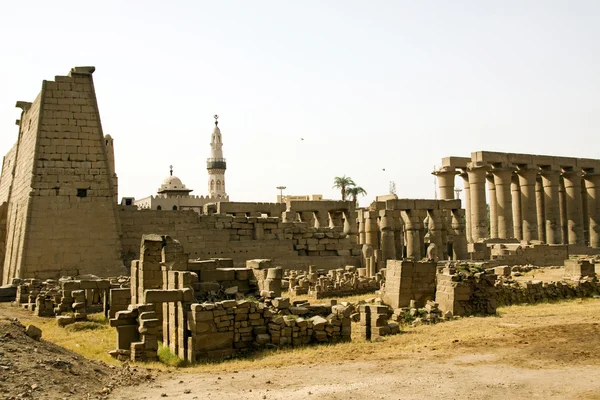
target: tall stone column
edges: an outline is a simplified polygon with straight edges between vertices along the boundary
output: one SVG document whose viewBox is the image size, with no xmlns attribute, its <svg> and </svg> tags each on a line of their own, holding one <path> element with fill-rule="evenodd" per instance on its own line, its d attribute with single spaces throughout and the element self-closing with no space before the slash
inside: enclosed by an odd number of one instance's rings
<svg viewBox="0 0 600 400">
<path fill-rule="evenodd" d="M 560 178 L 558 170 L 550 169 L 542 170 L 542 183 L 544 195 L 544 206 L 545 236 L 547 244 L 558 244 L 562 243 L 562 233 L 560 227 L 559 189 Z"/>
<path fill-rule="evenodd" d="M 513 173 L 513 169 L 495 168 L 492 170 L 494 177 L 494 182 L 496 190 L 497 208 L 496 206 L 497 221 L 498 237 L 503 239 L 514 237 L 513 216 L 511 189 L 511 181 Z"/>
<path fill-rule="evenodd" d="M 301 211 L 300 214 L 301 221 L 306 223 L 308 228 L 314 228 L 315 226 L 315 215 L 313 211 Z"/>
<path fill-rule="evenodd" d="M 454 194 L 455 184 L 455 177 L 458 173 L 454 167 L 448 167 L 446 166 L 441 168 L 437 171 L 434 171 L 433 174 L 437 177 L 440 194 L 440 199 L 445 200 L 451 200 L 455 198 L 455 192 Z"/>
<path fill-rule="evenodd" d="M 389 211 L 387 210 L 383 210 L 379 212 L 381 216 L 380 222 L 381 238 L 381 244 L 382 260 L 384 263 L 391 259 L 396 259 L 396 253 L 395 240 L 393 228 L 391 215 L 388 215 Z"/>
<path fill-rule="evenodd" d="M 486 176 L 488 190 L 489 204 L 490 226 L 490 238 L 499 238 L 497 220 L 498 222 L 497 205 L 497 191 L 494 180 L 494 176 L 489 173 Z"/>
<path fill-rule="evenodd" d="M 359 209 L 358 214 L 358 243 L 362 245 L 366 243 L 366 237 L 365 239 L 366 234 L 365 227 L 365 211 Z"/>
<path fill-rule="evenodd" d="M 580 245 L 584 245 L 583 224 L 583 215 L 581 193 L 581 172 L 573 169 L 563 171 L 563 176 L 564 180 L 567 218 L 568 226 L 568 244 Z"/>
<path fill-rule="evenodd" d="M 424 246 L 426 231 L 425 233 L 425 228 L 424 221 L 427 217 L 427 211 L 422 209 L 413 211 L 413 216 L 417 216 L 418 220 L 417 224 L 418 228 L 419 236 L 419 241 L 421 253 L 421 259 L 426 256 L 426 247 Z"/>
<path fill-rule="evenodd" d="M 523 240 L 526 241 L 537 240 L 537 215 L 536 206 L 535 189 L 537 170 L 529 167 L 519 168 L 517 172 L 521 194 L 521 216 L 522 222 Z"/>
<path fill-rule="evenodd" d="M 464 193 L 464 203 L 466 226 L 466 238 L 468 243 L 473 243 L 471 228 L 471 206 L 470 187 L 469 180 L 467 172 L 464 172 L 459 175 L 463 179 Z"/>
<path fill-rule="evenodd" d="M 521 194 L 519 182 L 519 179 L 517 175 L 513 175 L 511 182 L 512 212 L 513 210 L 513 227 L 514 235 L 517 240 L 523 240 L 523 234 L 521 212 Z"/>
<path fill-rule="evenodd" d="M 330 223 L 329 227 L 335 231 L 339 231 L 342 232 L 344 228 L 343 217 L 343 212 L 338 210 L 331 210 L 329 213 L 330 219 Z"/>
<path fill-rule="evenodd" d="M 590 240 L 589 233 L 590 235 L 589 228 L 589 224 L 588 201 L 588 197 L 586 188 L 586 184 L 582 173 L 581 183 L 581 187 L 582 191 L 581 192 L 582 204 L 583 222 L 584 244 L 589 246 Z"/>
<path fill-rule="evenodd" d="M 587 197 L 589 232 L 589 243 L 591 248 L 600 248 L 600 174 L 593 172 L 586 172 L 584 178 Z"/>
<path fill-rule="evenodd" d="M 468 258 L 467 247 L 466 233 L 465 218 L 465 211 L 462 209 L 452 210 L 452 215 L 453 245 L 453 260 L 465 260 Z"/>
<path fill-rule="evenodd" d="M 545 224 L 544 212 L 545 206 L 545 199 L 543 187 L 542 179 L 539 175 L 536 179 L 535 191 L 536 205 L 537 234 L 539 240 L 546 243 Z"/>
<path fill-rule="evenodd" d="M 485 191 L 486 179 L 486 168 L 472 163 L 469 164 L 468 171 L 470 189 L 471 227 L 471 233 L 473 242 L 476 242 L 480 239 L 488 238 L 486 199 Z"/>
<path fill-rule="evenodd" d="M 407 258 L 415 260 L 421 260 L 421 254 L 420 231 L 419 233 L 420 224 L 418 215 L 413 215 L 414 210 L 410 211 L 402 211 L 403 218 L 406 235 L 406 240 Z"/>
<path fill-rule="evenodd" d="M 563 244 L 568 244 L 568 228 L 567 207 L 566 202 L 567 204 L 564 177 L 563 179 L 562 174 L 559 179 L 559 187 L 558 191 L 559 197 L 559 208 L 560 220 L 561 242 Z"/>
<path fill-rule="evenodd" d="M 428 210 L 429 222 L 428 227 L 430 238 L 430 243 L 435 243 L 438 260 L 443 260 L 444 251 L 442 245 L 442 227 L 441 210 Z"/>
<path fill-rule="evenodd" d="M 445 209 L 440 211 L 441 219 L 442 226 L 441 231 L 442 253 L 443 257 L 442 259 L 446 260 L 451 259 L 451 250 L 449 245 L 451 242 L 451 218 L 452 218 L 450 210 Z"/>
<path fill-rule="evenodd" d="M 316 217 L 316 222 L 315 226 L 317 229 L 322 228 L 328 228 L 330 224 L 329 221 L 329 212 L 327 211 L 318 211 L 314 213 Z"/>
<path fill-rule="evenodd" d="M 344 221 L 344 232 L 350 239 L 352 243 L 358 243 L 357 228 L 357 212 L 353 209 L 350 209 L 343 211 Z"/>
<path fill-rule="evenodd" d="M 402 259 L 404 255 L 404 239 L 403 222 L 400 214 L 400 210 L 392 210 L 393 220 L 393 227 L 395 244 L 396 252 L 396 259 Z"/>
<path fill-rule="evenodd" d="M 365 217 L 365 243 L 371 245 L 374 251 L 376 251 L 380 249 L 378 237 L 378 231 L 377 216 L 376 212 L 372 211 L 367 211 L 364 213 Z"/>
</svg>

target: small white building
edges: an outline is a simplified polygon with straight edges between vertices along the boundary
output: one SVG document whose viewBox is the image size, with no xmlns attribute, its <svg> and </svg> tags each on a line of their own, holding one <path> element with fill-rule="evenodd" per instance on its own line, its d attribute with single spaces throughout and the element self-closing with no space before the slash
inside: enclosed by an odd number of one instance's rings
<svg viewBox="0 0 600 400">
<path fill-rule="evenodd" d="M 170 167 L 170 175 L 164 179 L 155 196 L 150 196 L 137 200 L 133 200 L 133 204 L 139 209 L 168 210 L 193 210 L 201 214 L 205 204 L 228 201 L 230 200 L 225 191 L 225 179 L 226 161 L 223 157 L 222 146 L 222 138 L 220 130 L 218 126 L 218 116 L 215 114 L 215 127 L 211 136 L 211 149 L 210 156 L 207 160 L 208 182 L 208 196 L 195 196 L 190 194 L 193 190 L 187 188 L 179 178 L 173 175 L 173 166 Z"/>
</svg>

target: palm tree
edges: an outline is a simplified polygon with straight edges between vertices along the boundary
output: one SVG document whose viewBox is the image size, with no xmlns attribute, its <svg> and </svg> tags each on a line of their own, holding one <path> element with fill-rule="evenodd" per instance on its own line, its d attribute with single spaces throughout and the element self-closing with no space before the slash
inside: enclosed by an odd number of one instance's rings
<svg viewBox="0 0 600 400">
<path fill-rule="evenodd" d="M 354 186 L 346 189 L 346 191 L 347 195 L 351 196 L 353 201 L 357 206 L 357 198 L 360 194 L 364 196 L 368 194 L 367 193 L 362 187 L 358 186 Z"/>
<path fill-rule="evenodd" d="M 351 177 L 346 177 L 345 175 L 341 177 L 335 177 L 334 179 L 334 183 L 333 188 L 340 189 L 341 191 L 342 201 L 346 200 L 346 192 L 347 188 L 351 187 L 356 185 L 355 184 Z"/>
</svg>

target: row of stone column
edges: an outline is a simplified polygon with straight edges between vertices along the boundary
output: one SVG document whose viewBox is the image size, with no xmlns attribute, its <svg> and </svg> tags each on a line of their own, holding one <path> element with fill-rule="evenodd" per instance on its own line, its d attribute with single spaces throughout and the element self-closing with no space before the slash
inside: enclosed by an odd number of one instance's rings
<svg viewBox="0 0 600 400">
<path fill-rule="evenodd" d="M 400 259 L 404 257 L 413 259 L 420 260 L 424 254 L 426 228 L 429 234 L 429 242 L 435 244 L 439 260 L 447 257 L 446 250 L 448 242 L 452 243 L 452 254 L 449 255 L 454 259 L 467 259 L 467 246 L 465 226 L 464 210 L 397 210 L 363 211 L 362 217 L 359 218 L 358 231 L 359 243 L 370 245 L 376 253 L 381 252 L 376 258 L 384 262 L 390 259 Z"/>
<path fill-rule="evenodd" d="M 282 222 L 293 222 L 298 221 L 306 223 L 308 227 L 313 227 L 318 229 L 323 228 L 328 228 L 342 232 L 344 232 L 351 237 L 356 235 L 356 210 L 323 210 L 321 211 L 302 211 L 298 212 L 292 211 L 285 211 L 282 215 Z"/>
<path fill-rule="evenodd" d="M 600 247 L 600 175 L 591 170 L 584 171 L 580 168 L 563 168 L 522 165 L 516 167 L 500 166 L 490 167 L 471 163 L 459 173 L 453 168 L 443 168 L 435 173 L 438 178 L 441 199 L 454 199 L 454 176 L 460 175 L 464 183 L 464 203 L 466 211 L 466 238 L 471 243 L 486 238 L 514 238 L 527 241 L 537 240 L 550 244 L 564 244 L 589 245 L 596 248 Z M 489 199 L 489 234 L 486 205 L 486 186 Z"/>
</svg>

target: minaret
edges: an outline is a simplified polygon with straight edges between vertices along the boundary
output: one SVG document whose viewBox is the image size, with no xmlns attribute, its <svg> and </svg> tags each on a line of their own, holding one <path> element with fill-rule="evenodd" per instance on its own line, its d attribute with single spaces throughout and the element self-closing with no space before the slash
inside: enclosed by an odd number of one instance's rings
<svg viewBox="0 0 600 400">
<path fill-rule="evenodd" d="M 215 115 L 215 127 L 212 134 L 211 141 L 211 152 L 210 156 L 207 160 L 208 180 L 209 196 L 214 197 L 227 197 L 225 186 L 225 179 L 226 161 L 223 157 L 222 146 L 222 139 L 220 130 L 218 126 L 218 115 Z"/>
</svg>

